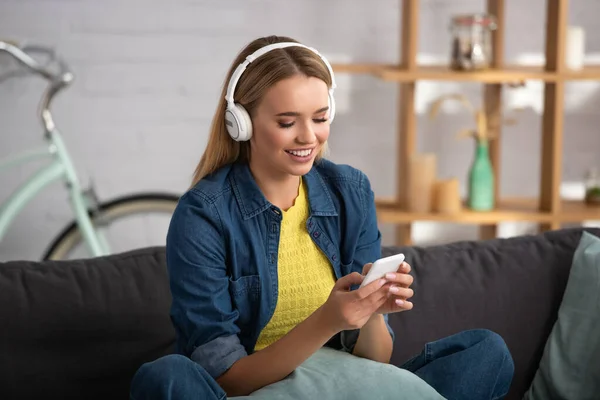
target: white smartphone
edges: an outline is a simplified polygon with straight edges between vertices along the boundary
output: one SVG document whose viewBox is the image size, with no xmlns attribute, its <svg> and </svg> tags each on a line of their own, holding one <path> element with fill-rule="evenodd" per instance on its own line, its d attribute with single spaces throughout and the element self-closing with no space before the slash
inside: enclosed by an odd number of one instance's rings
<svg viewBox="0 0 600 400">
<path fill-rule="evenodd" d="M 374 263 L 363 281 L 360 286 L 361 287 L 365 286 L 374 281 L 385 276 L 388 272 L 396 272 L 405 258 L 404 254 L 400 253 L 395 255 L 379 259 Z"/>
</svg>

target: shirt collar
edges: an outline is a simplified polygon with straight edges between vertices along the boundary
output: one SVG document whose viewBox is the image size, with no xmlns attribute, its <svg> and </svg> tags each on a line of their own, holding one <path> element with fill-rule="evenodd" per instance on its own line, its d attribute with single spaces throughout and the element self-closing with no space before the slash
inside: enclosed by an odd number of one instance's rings
<svg viewBox="0 0 600 400">
<path fill-rule="evenodd" d="M 247 163 L 235 163 L 232 167 L 231 182 L 233 191 L 244 219 L 250 219 L 274 206 L 267 200 L 261 191 L 253 177 Z M 338 215 L 329 191 L 322 176 L 314 165 L 307 174 L 303 176 L 306 187 L 311 214 L 313 216 L 336 216 Z"/>
</svg>

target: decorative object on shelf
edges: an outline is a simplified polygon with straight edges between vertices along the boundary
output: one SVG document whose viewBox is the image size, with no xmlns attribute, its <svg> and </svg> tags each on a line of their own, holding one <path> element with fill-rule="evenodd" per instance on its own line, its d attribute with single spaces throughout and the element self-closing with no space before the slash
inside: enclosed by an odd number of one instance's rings
<svg viewBox="0 0 600 400">
<path fill-rule="evenodd" d="M 434 211 L 438 213 L 447 214 L 454 214 L 460 212 L 462 207 L 461 200 L 459 182 L 458 178 L 450 178 L 452 179 L 439 180 L 435 182 L 434 189 Z"/>
<path fill-rule="evenodd" d="M 566 67 L 572 70 L 580 70 L 584 67 L 585 44 L 585 33 L 582 27 L 576 26 L 568 26 L 566 34 L 565 59 Z"/>
<path fill-rule="evenodd" d="M 429 115 L 431 119 L 435 118 L 444 102 L 448 100 L 455 100 L 459 102 L 473 114 L 475 120 L 476 128 L 474 129 L 469 128 L 461 130 L 458 134 L 458 138 L 471 137 L 475 139 L 475 156 L 469 172 L 468 187 L 468 203 L 469 208 L 479 211 L 485 211 L 493 209 L 495 205 L 494 177 L 494 173 L 489 154 L 489 141 L 496 138 L 489 129 L 487 117 L 485 113 L 482 109 L 476 109 L 468 99 L 464 95 L 458 94 L 448 94 L 440 97 L 432 104 Z"/>
<path fill-rule="evenodd" d="M 592 205 L 600 205 L 600 174 L 597 168 L 590 168 L 586 175 L 585 186 L 586 191 L 585 200 L 586 203 Z"/>
<path fill-rule="evenodd" d="M 493 51 L 492 38 L 492 33 L 497 27 L 496 19 L 492 14 L 479 13 L 475 14 L 458 15 L 452 18 L 450 29 L 452 37 L 451 46 L 451 68 L 457 70 L 480 70 L 489 68 L 492 58 Z"/>
<path fill-rule="evenodd" d="M 437 171 L 437 158 L 435 154 L 431 153 L 417 153 L 410 157 L 408 172 L 408 197 L 407 195 L 408 202 L 407 207 L 409 211 L 426 213 L 431 212 L 433 203 L 433 192 Z"/>
<path fill-rule="evenodd" d="M 468 204 L 469 208 L 478 211 L 484 211 L 493 210 L 495 203 L 495 197 L 494 186 L 495 180 L 494 173 L 489 154 L 488 139 L 476 141 L 475 152 L 475 157 L 469 172 L 469 191 Z"/>
</svg>

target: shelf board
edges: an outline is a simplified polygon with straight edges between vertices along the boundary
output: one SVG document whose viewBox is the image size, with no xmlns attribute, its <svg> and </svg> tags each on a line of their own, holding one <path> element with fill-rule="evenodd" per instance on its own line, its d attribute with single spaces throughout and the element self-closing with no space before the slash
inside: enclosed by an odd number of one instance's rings
<svg viewBox="0 0 600 400">
<path fill-rule="evenodd" d="M 458 71 L 450 69 L 448 65 L 430 66 L 420 66 L 413 70 L 406 69 L 397 65 L 368 63 L 346 64 L 339 63 L 331 65 L 336 73 L 370 74 L 386 81 L 405 82 L 413 82 L 421 80 L 460 81 L 468 81 L 488 83 L 503 83 L 520 82 L 528 80 L 556 81 L 559 75 L 555 72 L 547 71 L 541 66 L 509 66 L 499 69 L 492 68 L 480 71 Z M 585 68 L 582 72 L 577 71 L 568 75 L 574 79 L 591 79 L 600 78 L 600 67 Z"/>
<path fill-rule="evenodd" d="M 490 69 L 479 71 L 456 71 L 451 69 L 447 66 L 421 66 L 412 71 L 393 67 L 387 67 L 381 68 L 374 73 L 382 79 L 388 81 L 406 82 L 421 80 L 458 81 L 465 81 L 489 83 L 503 83 L 520 82 L 528 80 L 557 81 L 557 74 L 552 72 L 546 71 L 541 67 L 517 66 L 508 66 L 501 69 Z"/>
<path fill-rule="evenodd" d="M 348 64 L 338 63 L 332 63 L 331 66 L 335 73 L 366 74 L 377 74 L 378 71 L 385 68 L 394 68 L 395 66 L 391 64 L 362 63 L 352 63 Z"/>
<path fill-rule="evenodd" d="M 600 206 L 588 205 L 582 201 L 561 201 L 561 212 L 556 216 L 556 220 L 560 222 L 578 222 L 590 220 L 600 220 Z"/>
<path fill-rule="evenodd" d="M 396 65 L 371 63 L 353 63 L 347 64 L 335 63 L 331 65 L 335 73 L 364 74 L 373 75 L 385 81 L 406 82 L 412 82 L 423 80 L 456 81 L 491 83 L 503 83 L 520 82 L 530 80 L 538 80 L 548 82 L 552 82 L 562 79 L 569 81 L 586 80 L 600 80 L 600 65 L 589 65 L 580 70 L 565 70 L 561 73 L 545 71 L 543 66 L 507 66 L 501 69 L 490 69 L 482 71 L 455 71 L 445 65 L 435 66 L 420 66 L 414 70 L 405 69 Z"/>
<path fill-rule="evenodd" d="M 590 65 L 585 67 L 581 70 L 574 71 L 566 69 L 563 73 L 563 75 L 566 80 L 600 80 L 600 65 Z"/>
<path fill-rule="evenodd" d="M 454 214 L 430 213 L 418 213 L 401 210 L 392 199 L 376 199 L 378 221 L 385 223 L 411 223 L 416 221 L 445 222 L 469 224 L 495 224 L 503 222 L 534 222 L 539 223 L 562 222 L 579 222 L 589 220 L 600 220 L 600 207 L 587 205 L 582 201 L 562 201 L 562 212 L 555 214 L 538 210 L 539 202 L 534 199 L 502 199 L 495 210 L 482 212 L 470 210 L 464 206 L 462 210 Z"/>
</svg>

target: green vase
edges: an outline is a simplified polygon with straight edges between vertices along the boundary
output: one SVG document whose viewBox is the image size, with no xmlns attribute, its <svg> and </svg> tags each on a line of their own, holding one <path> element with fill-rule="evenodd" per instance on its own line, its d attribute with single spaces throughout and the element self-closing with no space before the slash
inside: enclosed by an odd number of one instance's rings
<svg viewBox="0 0 600 400">
<path fill-rule="evenodd" d="M 487 141 L 476 142 L 475 158 L 470 170 L 469 177 L 468 205 L 471 209 L 479 211 L 486 211 L 494 208 L 495 193 L 494 192 L 494 174 L 493 169 L 489 155 L 489 149 Z"/>
</svg>

